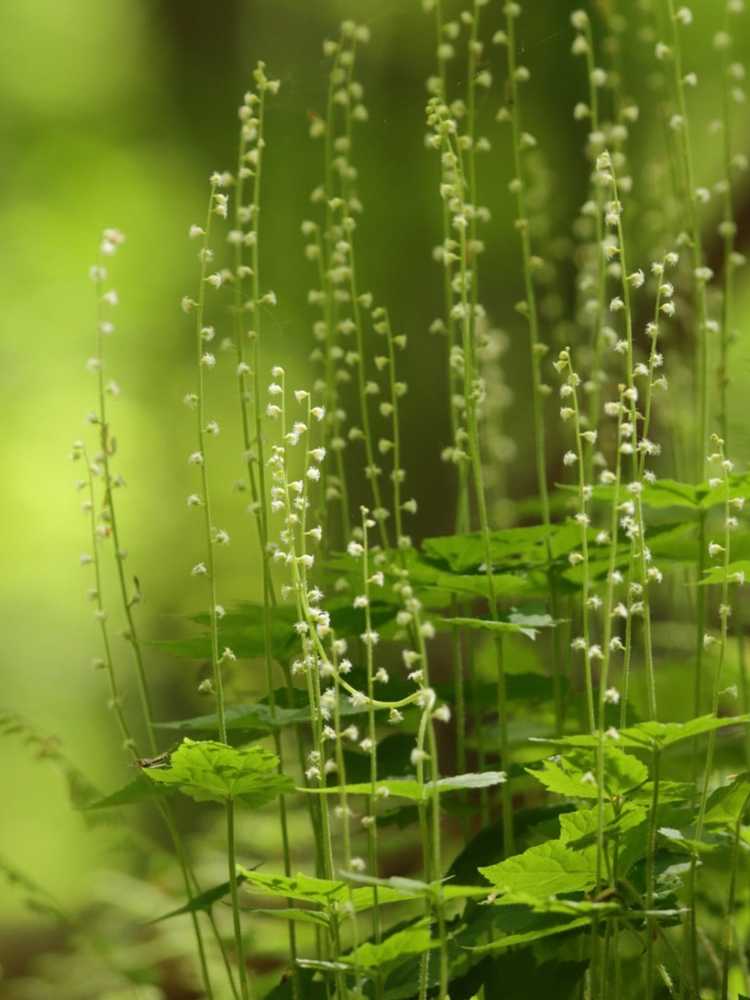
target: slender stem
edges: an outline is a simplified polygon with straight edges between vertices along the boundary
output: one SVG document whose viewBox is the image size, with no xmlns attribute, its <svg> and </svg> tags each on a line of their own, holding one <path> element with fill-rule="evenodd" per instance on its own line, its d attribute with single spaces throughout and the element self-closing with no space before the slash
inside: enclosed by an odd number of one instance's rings
<svg viewBox="0 0 750 1000">
<path fill-rule="evenodd" d="M 516 196 L 517 215 L 516 226 L 521 242 L 524 287 L 526 304 L 525 313 L 528 323 L 532 385 L 531 400 L 536 477 L 542 512 L 542 522 L 546 530 L 546 542 L 551 616 L 556 622 L 559 616 L 557 589 L 553 566 L 551 539 L 551 513 L 547 478 L 546 433 L 544 415 L 545 388 L 541 370 L 541 361 L 547 350 L 539 335 L 539 316 L 533 269 L 538 260 L 533 256 L 529 224 L 526 179 L 522 160 L 523 136 L 520 87 L 524 75 L 517 63 L 514 5 L 506 4 L 507 63 L 510 98 L 508 108 L 512 131 L 514 175 L 513 186 Z M 564 720 L 564 708 L 562 696 L 563 660 L 559 642 L 554 638 L 553 645 L 556 733 L 562 735 Z"/>
<path fill-rule="evenodd" d="M 240 912 L 235 853 L 234 804 L 232 799 L 226 801 L 226 832 L 228 851 L 228 865 L 235 945 L 237 953 L 237 963 L 239 971 L 239 978 L 242 1000 L 249 1000 L 251 993 L 249 985 L 240 918 Z"/>
<path fill-rule="evenodd" d="M 655 887 L 655 863 L 658 820 L 659 790 L 661 757 L 658 749 L 653 751 L 652 760 L 652 774 L 653 790 L 650 810 L 646 860 L 646 907 L 649 914 L 654 910 Z M 653 1000 L 655 985 L 655 966 L 654 943 L 655 934 L 654 919 L 650 916 L 646 919 L 646 967 L 645 972 L 646 1000 Z"/>
<path fill-rule="evenodd" d="M 212 180 L 205 226 L 203 232 L 202 246 L 200 254 L 200 278 L 198 299 L 195 305 L 196 361 L 198 380 L 197 400 L 195 405 L 196 419 L 197 463 L 199 467 L 202 492 L 200 499 L 203 515 L 206 562 L 204 568 L 207 581 L 209 605 L 212 675 L 217 707 L 219 739 L 223 744 L 227 742 L 223 680 L 219 652 L 217 599 L 213 528 L 208 477 L 208 464 L 206 452 L 206 403 L 207 383 L 204 358 L 204 319 L 208 264 L 211 252 L 209 246 L 211 224 L 215 208 L 216 182 Z"/>
<path fill-rule="evenodd" d="M 238 355 L 238 391 L 246 470 L 256 521 L 261 559 L 264 603 L 263 636 L 265 677 L 271 720 L 275 723 L 277 716 L 271 640 L 275 598 L 268 543 L 268 505 L 265 477 L 266 463 L 262 417 L 259 350 L 261 342 L 262 312 L 259 249 L 262 174 L 265 145 L 265 100 L 268 87 L 263 63 L 259 63 L 254 74 L 259 93 L 248 95 L 241 110 L 242 125 L 239 140 L 234 214 L 235 236 L 233 243 L 235 255 L 234 305 L 235 339 Z M 288 877 L 292 873 L 286 799 L 282 794 L 278 802 L 284 872 Z M 287 923 L 294 992 L 299 995 L 299 972 L 296 961 L 297 952 L 295 923 L 291 920 Z M 251 341 L 252 366 L 249 372 L 245 359 L 243 312 L 248 306 L 254 320 Z M 251 298 L 246 308 L 243 296 L 247 268 L 245 264 L 244 247 L 250 245 Z M 283 766 L 283 743 L 280 729 L 274 725 L 273 736 L 280 771 Z M 245 178 L 253 173 L 252 202 L 249 207 L 244 205 Z M 248 405 L 250 394 L 248 378 L 253 382 L 253 415 Z M 255 442 L 251 434 L 251 419 L 254 424 Z M 287 904 L 291 909 L 295 902 L 289 898 Z M 245 227 L 249 221 L 251 228 L 246 234 Z"/>
</svg>

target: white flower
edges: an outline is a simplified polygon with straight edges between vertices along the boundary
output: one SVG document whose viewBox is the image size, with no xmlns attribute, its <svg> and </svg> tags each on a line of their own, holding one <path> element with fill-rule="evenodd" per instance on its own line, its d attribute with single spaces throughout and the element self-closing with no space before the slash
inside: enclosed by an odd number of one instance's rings
<svg viewBox="0 0 750 1000">
<path fill-rule="evenodd" d="M 563 457 L 563 464 L 566 466 L 570 466 L 574 465 L 577 461 L 577 455 L 572 451 L 567 451 Z"/>
</svg>

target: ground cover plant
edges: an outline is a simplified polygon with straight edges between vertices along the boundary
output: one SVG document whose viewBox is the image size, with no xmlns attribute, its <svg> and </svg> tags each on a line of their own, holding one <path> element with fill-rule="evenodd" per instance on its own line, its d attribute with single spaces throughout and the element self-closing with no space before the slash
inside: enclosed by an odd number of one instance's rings
<svg viewBox="0 0 750 1000">
<path fill-rule="evenodd" d="M 285 86 L 261 60 L 240 105 L 236 163 L 215 173 L 186 236 L 196 274 L 180 305 L 196 363 L 183 402 L 194 440 L 184 459 L 194 476 L 182 551 L 164 554 L 194 585 L 194 612 L 172 635 L 144 634 L 138 615 L 144 583 L 129 567 L 119 512 L 128 502 L 116 442 L 129 433 L 118 417 L 116 370 L 119 258 L 135 250 L 118 228 L 104 229 L 90 273 L 94 302 L 89 425 L 72 452 L 88 532 L 82 557 L 98 637 L 97 664 L 131 774 L 124 784 L 101 791 L 32 725 L 9 712 L 1 723 L 61 766 L 87 823 L 116 823 L 162 858 L 151 879 L 165 889 L 160 913 L 103 930 L 96 946 L 78 925 L 74 996 L 112 996 L 106 965 L 141 994 L 247 998 L 572 998 L 741 997 L 749 994 L 750 698 L 742 588 L 750 568 L 750 536 L 742 519 L 750 483 L 732 437 L 729 393 L 742 236 L 735 210 L 748 161 L 737 138 L 745 73 L 732 37 L 743 0 L 721 0 L 711 12 L 715 79 L 698 81 L 682 55 L 693 12 L 668 0 L 639 3 L 639 46 L 659 97 L 641 104 L 642 83 L 622 73 L 628 18 L 605 2 L 572 12 L 567 29 L 581 100 L 563 111 L 580 134 L 579 164 L 588 193 L 575 218 L 558 219 L 547 178 L 554 149 L 529 130 L 523 2 L 424 0 L 425 30 L 434 34 L 435 64 L 424 94 L 425 147 L 433 162 L 435 316 L 404 332 L 398 301 L 377 300 L 360 263 L 358 224 L 364 211 L 391 225 L 388 202 L 371 204 L 357 167 L 368 154 L 368 113 L 357 65 L 372 29 L 348 19 L 324 45 L 319 113 L 309 113 L 310 141 L 318 143 L 320 175 L 288 266 L 309 270 L 310 363 L 302 383 L 268 357 L 270 320 L 284 290 L 266 285 L 264 239 L 274 215 L 263 185 L 275 159 L 265 129 Z M 423 429 L 422 445 L 440 465 L 441 497 L 456 530 L 437 537 L 424 534 L 404 446 L 404 425 L 434 388 L 402 376 L 409 352 L 441 352 L 449 439 Z M 203 697 L 204 712 L 187 718 L 155 712 L 150 663 L 156 650 L 178 657 Z M 486 265 L 488 244 L 512 240 L 524 297 L 493 317 L 483 305 L 484 292 L 508 277 Z M 222 571 L 225 546 L 247 546 L 257 536 L 262 602 L 229 589 Z M 693 102 L 704 89 L 716 105 L 717 176 L 697 177 Z M 228 431 L 215 415 L 231 396 L 238 477 L 232 488 L 213 472 Z M 515 222 L 499 233 L 484 200 L 504 169 Z M 35 906 L 66 924 L 74 924 L 30 877 L 9 867 L 5 872 Z M 532 455 L 514 453 L 514 393 L 530 400 Z M 260 817 L 273 822 L 279 858 L 258 856 L 252 836 Z M 227 502 L 248 509 L 244 539 L 221 526 Z M 522 497 L 510 484 L 516 462 L 533 467 L 534 495 Z M 261 961 L 254 943 L 267 923 L 277 926 L 273 961 Z M 642 163 L 630 148 L 636 127 L 659 137 Z M 171 927 L 180 927 L 179 973 L 168 972 Z M 520 355 L 525 382 L 509 386 L 506 373 Z M 40 983 L 12 985 L 10 996 L 37 996 Z M 126 958 L 112 947 L 134 937 L 140 949 Z M 138 824 L 148 814 L 154 841 Z"/>
</svg>

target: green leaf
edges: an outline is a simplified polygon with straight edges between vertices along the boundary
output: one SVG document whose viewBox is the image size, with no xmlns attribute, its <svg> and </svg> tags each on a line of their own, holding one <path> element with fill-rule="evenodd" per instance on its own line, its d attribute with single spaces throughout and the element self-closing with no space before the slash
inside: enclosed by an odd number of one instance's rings
<svg viewBox="0 0 750 1000">
<path fill-rule="evenodd" d="M 300 968 L 296 973 L 301 989 L 301 996 L 306 1000 L 327 1000 L 329 995 L 326 983 L 322 977 L 316 979 L 316 971 Z M 294 978 L 286 972 L 281 981 L 269 993 L 265 995 L 264 1000 L 294 1000 L 298 996 L 298 992 L 294 985 Z"/>
<path fill-rule="evenodd" d="M 293 789 L 293 781 L 278 771 L 279 763 L 278 757 L 270 751 L 260 747 L 236 748 L 214 741 L 194 741 L 187 737 L 171 755 L 169 767 L 144 770 L 149 779 L 162 785 L 174 787 L 197 802 L 212 801 L 216 802 L 237 801 L 253 807 L 258 807 Z"/>
<path fill-rule="evenodd" d="M 579 984 L 588 966 L 588 961 L 562 961 L 556 958 L 546 962 L 544 954 L 537 956 L 531 946 L 505 952 L 491 961 L 492 956 L 486 956 L 481 966 L 482 974 L 477 987 L 484 985 L 486 997 L 491 997 L 493 988 L 502 983 L 502 1000 L 528 1000 L 532 998 L 546 998 L 550 1000 L 571 1000 L 578 995 Z"/>
<path fill-rule="evenodd" d="M 505 776 L 503 772 L 488 771 L 480 773 L 472 773 L 439 779 L 436 783 L 430 782 L 421 784 L 415 779 L 389 779 L 376 782 L 376 797 L 387 798 L 391 796 L 409 799 L 413 801 L 427 801 L 433 796 L 464 789 L 480 789 L 503 783 Z M 362 782 L 340 786 L 333 786 L 313 788 L 303 787 L 297 790 L 314 794 L 339 795 L 343 793 L 355 795 L 372 795 L 372 782 Z"/>
<path fill-rule="evenodd" d="M 479 869 L 480 873 L 501 893 L 521 893 L 541 899 L 561 893 L 585 891 L 593 887 L 596 881 L 596 872 L 590 858 L 572 850 L 559 840 L 553 840 L 530 848 L 521 854 L 507 859 L 497 864 Z"/>
<path fill-rule="evenodd" d="M 525 769 L 551 791 L 571 798 L 598 799 L 598 791 L 596 779 L 596 754 L 581 751 L 568 754 L 563 757 L 545 759 L 540 767 L 532 767 Z M 622 797 L 648 780 L 648 769 L 639 759 L 618 749 L 606 746 L 604 754 L 604 789 L 608 797 Z"/>
<path fill-rule="evenodd" d="M 329 927 L 329 922 L 326 916 L 318 911 L 309 909 L 295 908 L 253 908 L 249 911 L 255 916 L 268 917 L 276 919 L 282 919 L 298 923 L 303 923 L 312 924 L 316 926 Z"/>
<path fill-rule="evenodd" d="M 481 619 L 466 617 L 443 618 L 442 622 L 454 626 L 484 630 L 500 634 L 521 634 L 533 640 L 536 638 L 539 628 L 555 626 L 555 622 L 549 615 L 540 615 L 526 616 L 519 614 L 512 614 L 507 621 L 498 621 L 490 619 Z"/>
<path fill-rule="evenodd" d="M 172 792 L 172 788 L 155 784 L 142 772 L 121 788 L 82 807 L 85 810 L 96 810 L 112 808 L 135 804 L 147 800 L 151 800 Z"/>
<path fill-rule="evenodd" d="M 321 879 L 301 874 L 291 877 L 239 868 L 238 873 L 244 887 L 254 893 L 286 899 L 293 899 L 324 907 L 330 906 L 334 902 L 351 902 L 357 912 L 372 908 L 377 895 L 378 905 L 412 900 L 429 892 L 436 892 L 440 885 L 423 883 L 405 879 L 371 880 L 359 879 L 349 882 Z M 444 898 L 449 900 L 486 895 L 486 890 L 475 886 L 447 885 L 441 888 Z M 357 885 L 356 881 L 369 881 L 367 885 Z"/>
<path fill-rule="evenodd" d="M 347 955 L 341 957 L 343 961 L 361 968 L 380 968 L 409 955 L 421 954 L 438 946 L 440 941 L 431 939 L 428 921 L 420 920 L 417 924 L 392 934 L 379 944 L 366 942 Z"/>
<path fill-rule="evenodd" d="M 288 692 L 281 690 L 276 692 L 277 698 L 275 714 L 265 700 L 252 705 L 235 705 L 226 709 L 225 716 L 228 736 L 235 742 L 248 742 L 262 738 L 275 730 L 295 725 L 307 725 L 312 717 L 307 703 L 290 708 L 281 703 Z M 166 730 L 210 736 L 217 732 L 219 722 L 217 713 L 180 720 L 157 723 L 156 728 Z M 348 699 L 341 702 L 340 712 L 343 717 L 367 713 L 367 706 L 353 706 Z"/>
<path fill-rule="evenodd" d="M 641 494 L 641 499 L 645 506 L 655 509 L 665 509 L 673 507 L 682 507 L 697 510 L 700 504 L 700 497 L 695 486 L 670 479 L 661 479 L 649 484 L 645 484 Z M 597 501 L 611 503 L 615 496 L 615 487 L 599 485 L 593 488 L 592 498 Z M 624 499 L 625 494 L 622 488 L 620 499 Z M 564 487 L 572 491 L 574 487 Z"/>
<path fill-rule="evenodd" d="M 521 945 L 527 945 L 539 940 L 589 926 L 591 922 L 591 917 L 568 918 L 562 919 L 557 916 L 550 920 L 547 926 L 540 927 L 529 931 L 510 934 L 495 939 L 487 944 L 476 946 L 471 950 L 482 953 L 503 951 Z"/>
<path fill-rule="evenodd" d="M 195 896 L 187 903 L 154 919 L 150 923 L 157 923 L 178 916 L 190 913 L 210 910 L 212 906 L 230 893 L 230 883 L 226 881 Z M 237 881 L 241 881 L 243 876 L 239 875 Z"/>
<path fill-rule="evenodd" d="M 701 716 L 684 723 L 648 721 L 618 731 L 617 747 L 654 751 L 666 749 L 686 740 L 693 739 L 715 730 L 730 727 L 747 725 L 750 721 L 750 714 L 733 717 L 716 717 L 712 715 Z M 560 746 L 583 748 L 595 748 L 600 740 L 596 734 L 580 734 L 561 738 L 549 737 L 533 737 L 534 742 L 548 743 Z"/>
<path fill-rule="evenodd" d="M 731 783 L 715 790 L 709 798 L 704 819 L 705 824 L 709 826 L 726 826 L 734 828 L 741 819 L 747 808 L 750 797 L 750 772 L 743 772 L 735 777 Z"/>
<path fill-rule="evenodd" d="M 699 585 L 705 585 L 720 584 L 726 582 L 738 584 L 743 582 L 746 578 L 750 581 L 750 561 L 746 560 L 739 560 L 728 564 L 726 568 L 722 565 L 706 570 L 703 579 L 699 581 Z"/>
</svg>

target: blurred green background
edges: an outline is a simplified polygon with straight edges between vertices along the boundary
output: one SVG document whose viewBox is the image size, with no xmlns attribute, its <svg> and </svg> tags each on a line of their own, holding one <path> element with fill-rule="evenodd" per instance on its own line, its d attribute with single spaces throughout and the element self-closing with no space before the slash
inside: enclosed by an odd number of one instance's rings
<svg viewBox="0 0 750 1000">
<path fill-rule="evenodd" d="M 405 403 L 405 445 L 410 487 L 421 506 L 420 534 L 451 530 L 446 471 L 438 456 L 448 437 L 443 344 L 427 332 L 440 307 L 439 275 L 430 255 L 440 228 L 435 160 L 424 148 L 425 79 L 433 70 L 433 25 L 416 0 L 228 0 L 212 4 L 168 0 L 8 0 L 0 5 L 0 130 L 3 150 L 0 213 L 3 241 L 0 378 L 4 406 L 2 515 L 0 519 L 3 704 L 61 740 L 68 756 L 102 788 L 113 788 L 128 775 L 106 705 L 105 678 L 89 667 L 99 645 L 77 556 L 90 547 L 68 456 L 72 440 L 88 433 L 84 417 L 94 403 L 94 382 L 84 366 L 94 347 L 94 297 L 87 275 L 103 226 L 122 227 L 128 240 L 111 267 L 119 295 L 118 332 L 108 344 L 108 372 L 124 389 L 110 413 L 118 443 L 117 467 L 129 484 L 119 504 L 130 569 L 142 582 L 141 627 L 149 638 L 175 634 L 179 617 L 198 606 L 188 571 L 193 562 L 185 497 L 191 487 L 186 460 L 193 427 L 180 402 L 192 383 L 192 327 L 178 309 L 181 295 L 195 291 L 196 266 L 187 226 L 203 217 L 208 174 L 234 165 L 238 103 L 259 57 L 283 86 L 269 110 L 262 241 L 263 283 L 278 294 L 279 307 L 266 322 L 263 364 L 285 363 L 295 384 L 308 385 L 311 315 L 305 300 L 312 277 L 299 229 L 322 168 L 322 148 L 308 139 L 309 114 L 323 111 L 326 69 L 320 45 L 345 16 L 369 24 L 373 36 L 358 65 L 371 118 L 355 140 L 365 212 L 359 232 L 361 282 L 390 307 L 396 325 L 411 336 L 404 374 L 412 389 Z M 60 774 L 16 740 L 2 744 L 0 857 L 32 874 L 71 909 L 89 899 L 97 870 L 112 865 L 113 830 L 88 831 L 71 807 Z M 584 97 L 584 68 L 570 56 L 572 2 L 530 2 L 519 30 L 532 81 L 526 90 L 526 125 L 537 135 L 545 156 L 551 230 L 564 238 L 586 193 L 588 171 L 581 150 L 585 131 L 572 117 L 573 104 Z M 481 161 L 480 188 L 494 215 L 483 265 L 482 296 L 493 322 L 506 327 L 512 341 L 505 376 L 515 393 L 506 430 L 517 442 L 517 457 L 507 474 L 513 497 L 533 492 L 528 413 L 528 364 L 524 332 L 512 309 L 520 293 L 519 263 L 507 183 L 511 175 L 506 134 L 494 122 L 504 78 L 501 53 L 487 45 L 497 84 L 481 96 L 480 129 L 493 140 L 493 152 Z M 231 364 L 226 363 L 213 380 L 222 432 L 215 489 L 225 486 L 217 519 L 234 538 L 221 567 L 223 603 L 259 595 L 254 529 L 232 484 L 242 474 Z M 629 150 L 636 165 L 636 198 L 662 148 L 661 95 L 650 90 L 654 47 L 643 35 L 653 21 L 636 0 L 622 0 L 625 88 L 643 108 Z M 720 176 L 720 143 L 702 139 L 719 105 L 709 37 L 718 26 L 717 0 L 695 0 L 696 24 L 686 34 L 687 62 L 704 80 L 692 104 L 700 181 L 710 187 Z M 198 675 L 154 652 L 148 660 L 162 718 L 179 716 L 199 704 L 194 695 Z M 733 430 L 737 462 L 748 459 L 744 396 L 748 387 L 750 347 L 745 336 L 733 350 Z M 16 892 L 0 894 L 0 928 L 29 919 Z M 560 292 L 564 306 L 573 300 L 573 270 L 562 242 Z M 735 38 L 735 57 L 748 56 L 749 18 L 741 18 Z M 736 327 L 745 328 L 749 290 L 740 275 Z M 486 7 L 487 39 L 502 18 L 499 2 Z M 750 123 L 736 114 L 737 148 L 746 148 Z M 740 221 L 750 212 L 746 188 L 737 195 Z M 127 677 L 125 645 L 116 648 Z M 454 97 L 464 88 L 456 75 Z"/>
</svg>

